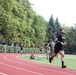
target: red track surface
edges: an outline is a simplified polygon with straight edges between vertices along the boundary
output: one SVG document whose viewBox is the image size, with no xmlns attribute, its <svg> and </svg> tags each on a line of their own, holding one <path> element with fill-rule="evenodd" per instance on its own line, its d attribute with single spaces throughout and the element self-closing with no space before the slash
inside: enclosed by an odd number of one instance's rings
<svg viewBox="0 0 76 75">
<path fill-rule="evenodd" d="M 19 57 L 19 54 L 2 54 L 1 52 L 0 57 L 0 75 L 76 75 L 76 71 L 74 70 L 70 70 L 66 68 L 67 69 L 63 69 L 58 67 L 49 66 L 42 64 L 40 64 L 28 61 L 27 60 L 25 61 L 17 58 L 18 55 Z"/>
</svg>

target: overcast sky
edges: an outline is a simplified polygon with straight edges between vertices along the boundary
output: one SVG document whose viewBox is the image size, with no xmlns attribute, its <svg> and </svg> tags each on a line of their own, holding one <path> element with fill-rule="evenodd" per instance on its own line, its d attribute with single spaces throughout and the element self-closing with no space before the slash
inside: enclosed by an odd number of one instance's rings
<svg viewBox="0 0 76 75">
<path fill-rule="evenodd" d="M 76 24 L 76 0 L 28 0 L 33 4 L 35 5 L 32 5 L 32 6 L 34 10 L 35 12 L 36 10 L 36 13 L 41 15 L 42 16 L 48 21 L 51 15 L 52 14 L 54 18 L 54 20 L 57 16 L 58 18 L 60 22 L 60 23 L 64 24 L 65 22 L 66 25 L 70 25 L 71 27 L 75 22 Z"/>
</svg>

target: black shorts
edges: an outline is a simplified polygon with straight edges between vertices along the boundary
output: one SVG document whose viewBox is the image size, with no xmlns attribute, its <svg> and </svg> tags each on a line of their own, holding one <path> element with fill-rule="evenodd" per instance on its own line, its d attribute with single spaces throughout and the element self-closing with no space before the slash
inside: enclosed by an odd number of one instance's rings
<svg viewBox="0 0 76 75">
<path fill-rule="evenodd" d="M 23 47 L 21 47 L 21 50 L 23 50 Z"/>
<path fill-rule="evenodd" d="M 64 50 L 64 46 L 59 44 L 56 44 L 55 47 L 55 53 L 58 53 L 61 49 L 63 51 Z"/>
</svg>

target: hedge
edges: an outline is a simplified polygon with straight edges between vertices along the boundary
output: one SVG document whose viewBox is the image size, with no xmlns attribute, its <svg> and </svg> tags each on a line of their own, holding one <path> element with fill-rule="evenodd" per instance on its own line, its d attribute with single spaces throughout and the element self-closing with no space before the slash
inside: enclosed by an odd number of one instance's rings
<svg viewBox="0 0 76 75">
<path fill-rule="evenodd" d="M 7 53 L 20 53 L 20 51 L 19 46 L 7 46 Z M 33 50 L 35 53 L 39 53 L 39 48 L 24 48 L 23 51 L 23 53 L 31 53 Z M 3 45 L 0 45 L 0 53 L 3 53 L 4 52 Z M 46 52 L 45 49 L 42 49 L 42 53 L 45 53 Z"/>
</svg>

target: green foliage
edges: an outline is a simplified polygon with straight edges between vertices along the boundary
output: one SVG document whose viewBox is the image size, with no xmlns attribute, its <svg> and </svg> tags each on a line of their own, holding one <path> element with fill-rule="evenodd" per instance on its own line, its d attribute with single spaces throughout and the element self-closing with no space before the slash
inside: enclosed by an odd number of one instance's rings
<svg viewBox="0 0 76 75">
<path fill-rule="evenodd" d="M 66 34 L 65 32 L 66 40 L 67 44 L 65 50 L 66 53 L 75 54 L 76 54 L 76 26 L 72 27 L 64 27 L 65 29 Z"/>
<path fill-rule="evenodd" d="M 48 24 L 47 30 L 47 34 L 48 40 L 53 39 L 55 39 L 57 33 L 61 27 L 61 26 L 59 22 L 57 17 L 55 21 L 53 18 L 53 16 L 52 14 Z"/>
<path fill-rule="evenodd" d="M 32 46 L 33 47 L 39 47 L 39 45 L 42 45 L 43 47 L 46 36 L 46 33 L 47 21 L 44 20 L 44 18 L 42 18 L 42 16 L 37 15 L 33 10 L 31 6 L 31 3 L 27 0 L 0 0 L 0 41 L 7 42 L 5 43 L 11 44 L 12 42 L 13 41 L 17 43 L 21 42 L 22 44 L 23 42 L 24 46 L 28 47 Z"/>
<path fill-rule="evenodd" d="M 29 0 L 0 0 L 0 42 L 6 42 L 7 44 L 11 44 L 12 42 L 16 43 L 20 43 L 20 42 L 24 44 L 25 47 L 36 47 L 34 48 L 42 46 L 43 47 L 46 41 L 51 40 L 49 39 L 54 39 L 58 31 L 61 27 L 60 23 L 59 22 L 57 17 L 55 21 L 53 18 L 53 16 L 52 14 L 49 20 L 49 22 L 48 22 L 45 20 L 44 19 L 42 16 L 36 14 L 35 10 L 34 12 L 31 6 L 31 2 L 30 4 Z M 69 28 L 65 27 L 66 31 L 66 35 L 64 36 L 66 36 L 67 46 L 66 46 L 68 50 L 71 50 L 71 52 L 75 52 L 76 46 L 76 26 L 72 27 Z"/>
<path fill-rule="evenodd" d="M 19 46 L 7 46 L 7 50 L 6 48 L 7 51 L 5 52 L 10 53 L 20 53 L 20 49 Z M 36 53 L 39 53 L 39 48 L 25 48 L 24 46 L 23 51 L 23 53 L 31 53 L 32 51 Z M 0 53 L 4 53 L 4 50 L 3 45 L 0 45 Z M 42 49 L 42 53 L 45 53 L 46 52 L 45 49 Z"/>
</svg>

